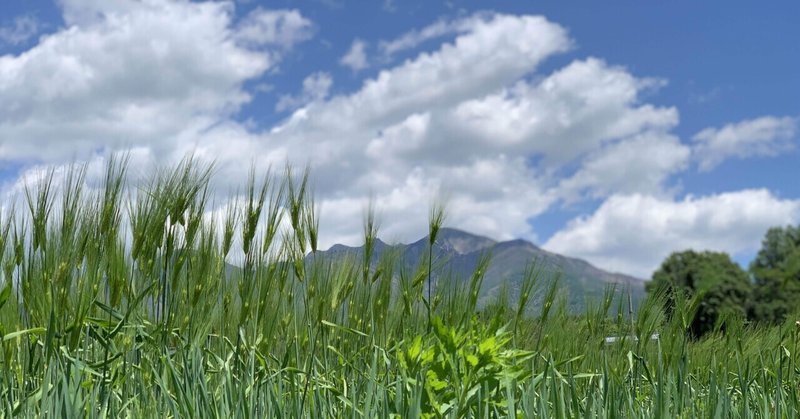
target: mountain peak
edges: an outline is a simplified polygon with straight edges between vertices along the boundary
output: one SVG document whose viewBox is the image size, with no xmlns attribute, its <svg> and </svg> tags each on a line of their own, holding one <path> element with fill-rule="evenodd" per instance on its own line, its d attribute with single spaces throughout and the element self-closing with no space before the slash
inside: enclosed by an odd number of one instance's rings
<svg viewBox="0 0 800 419">
<path fill-rule="evenodd" d="M 476 239 L 484 239 L 491 240 L 486 237 L 455 228 L 449 227 L 441 227 L 438 232 L 437 237 L 441 238 L 448 237 L 456 237 Z"/>
<path fill-rule="evenodd" d="M 540 248 L 529 241 L 524 239 L 515 239 L 506 241 L 497 244 L 498 248 L 507 248 L 516 247 L 527 248 L 531 250 L 541 250 Z"/>
<path fill-rule="evenodd" d="M 477 235 L 453 228 L 441 228 L 437 236 L 436 244 L 445 251 L 460 254 L 466 254 L 492 247 L 497 243 L 493 240 L 486 237 Z"/>
</svg>

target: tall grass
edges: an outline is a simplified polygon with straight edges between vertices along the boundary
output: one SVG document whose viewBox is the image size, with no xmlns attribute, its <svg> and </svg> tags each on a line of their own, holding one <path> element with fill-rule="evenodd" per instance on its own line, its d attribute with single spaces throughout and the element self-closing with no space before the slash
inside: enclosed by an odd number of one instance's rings
<svg viewBox="0 0 800 419">
<path fill-rule="evenodd" d="M 0 223 L 0 407 L 1 416 L 50 417 L 446 417 L 798 417 L 798 329 L 793 323 L 777 328 L 754 328 L 729 318 L 725 334 L 715 333 L 700 341 L 690 341 L 686 333 L 696 301 L 676 300 L 678 315 L 665 319 L 656 297 L 643 304 L 633 317 L 625 316 L 625 293 L 611 289 L 581 317 L 570 316 L 558 294 L 558 281 L 544 277 L 533 263 L 518 291 L 519 303 L 512 308 L 503 297 L 485 307 L 477 308 L 478 294 L 491 255 L 484 256 L 471 278 L 448 277 L 446 267 L 431 250 L 412 266 L 390 251 L 373 257 L 378 225 L 371 210 L 364 221 L 364 252 L 333 258 L 318 250 L 319 212 L 310 193 L 308 173 L 252 174 L 240 197 L 220 217 L 212 203 L 211 169 L 188 158 L 173 169 L 159 171 L 135 188 L 128 185 L 126 159 L 111 158 L 101 187 L 87 188 L 86 166 L 74 166 L 62 177 L 51 171 L 27 187 L 23 206 L 6 210 Z M 431 249 L 445 215 L 441 207 L 433 207 L 429 228 Z M 526 315 L 528 301 L 545 301 L 534 319 Z M 605 344 L 608 335 L 621 336 L 620 342 Z"/>
</svg>

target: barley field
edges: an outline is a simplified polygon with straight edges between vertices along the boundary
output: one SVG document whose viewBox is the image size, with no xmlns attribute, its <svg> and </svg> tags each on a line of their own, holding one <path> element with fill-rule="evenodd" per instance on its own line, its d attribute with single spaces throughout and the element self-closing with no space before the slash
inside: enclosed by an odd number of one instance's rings
<svg viewBox="0 0 800 419">
<path fill-rule="evenodd" d="M 110 159 L 103 184 L 86 186 L 86 166 L 76 165 L 64 173 L 49 172 L 30 182 L 19 205 L 5 205 L 0 224 L 0 417 L 174 417 L 201 418 L 322 417 L 413 418 L 512 417 L 572 418 L 635 417 L 791 418 L 800 415 L 800 370 L 797 363 L 800 326 L 794 318 L 773 327 L 756 327 L 731 317 L 717 331 L 695 341 L 686 333 L 698 301 L 677 297 L 673 318 L 666 318 L 660 308 L 665 296 L 654 295 L 638 307 L 630 307 L 624 289 L 611 288 L 579 317 L 566 311 L 556 277 L 544 275 L 532 260 L 515 305 L 502 298 L 484 307 L 476 306 L 482 275 L 492 258 L 488 253 L 470 277 L 439 280 L 447 261 L 435 260 L 431 251 L 410 267 L 390 252 L 373 264 L 371 256 L 380 225 L 370 210 L 364 218 L 364 257 L 327 258 L 318 254 L 319 210 L 310 191 L 307 171 L 254 172 L 235 205 L 216 206 L 212 169 L 187 158 L 178 166 L 157 171 L 150 179 L 131 179 L 124 156 Z M 434 205 L 429 222 L 431 247 L 445 218 L 444 208 Z"/>
</svg>

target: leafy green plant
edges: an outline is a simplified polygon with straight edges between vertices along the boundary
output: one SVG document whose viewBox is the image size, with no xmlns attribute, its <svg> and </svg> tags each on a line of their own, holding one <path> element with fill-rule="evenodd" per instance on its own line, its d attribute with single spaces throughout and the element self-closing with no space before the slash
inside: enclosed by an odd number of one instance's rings
<svg viewBox="0 0 800 419">
<path fill-rule="evenodd" d="M 479 416 L 486 410 L 501 416 L 517 413 L 508 411 L 506 390 L 509 386 L 516 388 L 517 383 L 526 380 L 532 373 L 528 361 L 534 356 L 533 352 L 510 348 L 512 334 L 503 328 L 494 330 L 476 322 L 472 328 L 468 329 L 445 326 L 438 317 L 433 317 L 433 335 L 417 336 L 409 342 L 401 345 L 397 350 L 403 389 L 396 397 L 415 394 L 415 389 L 421 386 L 423 391 L 420 408 L 421 417 L 437 417 L 453 415 L 460 418 L 468 415 Z"/>
</svg>

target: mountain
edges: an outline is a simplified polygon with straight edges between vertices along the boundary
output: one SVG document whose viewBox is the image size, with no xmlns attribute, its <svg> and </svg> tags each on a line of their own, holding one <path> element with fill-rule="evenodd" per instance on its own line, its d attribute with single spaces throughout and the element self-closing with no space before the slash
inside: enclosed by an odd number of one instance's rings
<svg viewBox="0 0 800 419">
<path fill-rule="evenodd" d="M 490 252 L 492 256 L 491 263 L 485 275 L 479 299 L 479 305 L 484 305 L 496 298 L 506 281 L 512 305 L 515 301 L 526 269 L 531 262 L 535 262 L 545 284 L 558 275 L 560 279 L 560 292 L 565 294 L 569 312 L 582 313 L 588 300 L 600 301 L 608 284 L 616 284 L 618 292 L 629 293 L 635 305 L 645 297 L 644 281 L 631 276 L 604 271 L 583 260 L 548 252 L 525 240 L 515 240 L 500 242 L 453 228 L 441 228 L 434 246 L 434 260 L 441 263 L 442 271 L 449 272 L 456 278 L 468 280 L 483 253 Z M 428 236 L 413 243 L 390 245 L 376 239 L 373 261 L 377 260 L 383 252 L 392 249 L 399 252 L 404 263 L 413 267 L 428 251 Z M 341 257 L 349 254 L 360 257 L 364 247 L 351 247 L 337 244 L 321 254 L 334 258 Z M 533 300 L 532 309 L 536 310 L 537 300 Z"/>
</svg>

